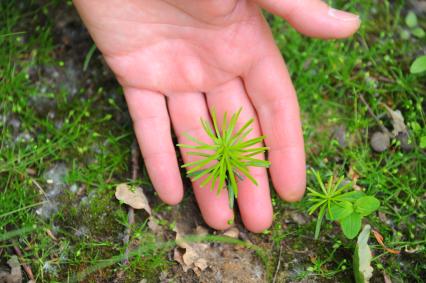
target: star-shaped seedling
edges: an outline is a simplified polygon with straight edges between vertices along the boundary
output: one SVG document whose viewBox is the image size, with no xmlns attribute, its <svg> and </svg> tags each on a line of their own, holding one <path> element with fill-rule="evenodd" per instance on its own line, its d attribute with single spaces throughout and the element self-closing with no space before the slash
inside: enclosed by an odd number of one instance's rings
<svg viewBox="0 0 426 283">
<path fill-rule="evenodd" d="M 255 119 L 251 119 L 247 122 L 238 130 L 235 128 L 242 109 L 240 108 L 238 112 L 234 113 L 228 122 L 227 117 L 227 113 L 224 113 L 223 124 L 219 127 L 216 115 L 214 109 L 211 112 L 214 130 L 207 121 L 201 119 L 201 123 L 205 131 L 211 140 L 211 143 L 207 143 L 189 135 L 184 135 L 195 145 L 179 144 L 177 145 L 182 148 L 192 149 L 186 154 L 203 157 L 199 160 L 182 165 L 183 168 L 190 168 L 187 172 L 188 177 L 195 181 L 203 177 L 206 177 L 201 183 L 201 188 L 210 183 L 212 191 L 217 186 L 218 195 L 224 187 L 228 189 L 229 201 L 230 207 L 233 208 L 234 202 L 238 195 L 238 190 L 237 179 L 241 180 L 247 178 L 257 185 L 257 180 L 249 173 L 249 167 L 269 167 L 271 162 L 264 160 L 255 158 L 255 156 L 266 152 L 268 148 L 263 146 L 263 142 L 265 135 L 250 139 L 246 139 L 253 129 L 251 126 Z"/>
</svg>

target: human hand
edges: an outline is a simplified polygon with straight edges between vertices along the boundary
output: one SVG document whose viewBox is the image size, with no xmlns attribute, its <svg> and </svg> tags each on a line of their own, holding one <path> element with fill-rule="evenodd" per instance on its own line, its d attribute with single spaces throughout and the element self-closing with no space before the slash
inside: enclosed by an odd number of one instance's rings
<svg viewBox="0 0 426 283">
<path fill-rule="evenodd" d="M 303 139 L 296 95 L 282 57 L 275 44 L 268 26 L 262 16 L 259 6 L 285 19 L 302 34 L 322 38 L 343 38 L 349 36 L 358 29 L 360 22 L 357 16 L 332 9 L 319 0 L 252 0 L 74 0 L 75 4 L 91 35 L 123 88 L 138 140 L 150 178 L 160 198 L 168 204 L 177 204 L 183 197 L 183 187 L 171 134 L 170 120 L 180 143 L 190 143 L 183 134 L 187 133 L 202 140 L 209 141 L 201 126 L 200 119 L 209 120 L 209 109 L 215 108 L 218 118 L 223 117 L 224 112 L 233 113 L 242 107 L 240 119 L 243 123 L 255 117 L 254 129 L 250 137 L 266 135 L 265 143 L 270 148 L 268 156 L 271 163 L 270 172 L 273 184 L 280 197 L 287 201 L 297 201 L 303 196 L 305 188 L 305 161 Z M 257 187 L 248 180 L 244 180 L 239 183 L 238 205 L 244 224 L 250 231 L 259 232 L 269 227 L 272 221 L 272 208 L 266 168 L 251 168 L 251 173 L 259 181 Z M 195 181 L 192 186 L 203 217 L 208 225 L 216 229 L 227 229 L 234 212 L 229 208 L 227 193 L 224 189 L 218 196 L 208 188 L 200 188 L 200 181 Z M 194 161 L 194 157 L 181 150 L 185 162 Z"/>
</svg>

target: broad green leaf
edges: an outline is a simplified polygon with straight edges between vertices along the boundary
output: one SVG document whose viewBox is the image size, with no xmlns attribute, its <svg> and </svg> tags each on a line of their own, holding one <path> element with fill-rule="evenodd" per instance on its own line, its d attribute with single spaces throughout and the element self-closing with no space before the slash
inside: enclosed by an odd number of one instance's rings
<svg viewBox="0 0 426 283">
<path fill-rule="evenodd" d="M 355 201 L 354 205 L 355 211 L 361 215 L 362 216 L 366 216 L 377 210 L 380 206 L 380 201 L 374 197 L 372 196 L 365 196 Z"/>
<path fill-rule="evenodd" d="M 417 18 L 416 14 L 412 11 L 409 11 L 405 19 L 405 22 L 408 27 L 413 28 L 417 26 L 418 25 Z"/>
<path fill-rule="evenodd" d="M 368 245 L 368 240 L 370 236 L 370 232 L 371 228 L 370 225 L 365 225 L 362 231 L 358 237 L 353 260 L 353 265 L 355 281 L 357 283 L 368 283 L 373 274 L 373 269 L 371 266 L 372 254 L 370 249 Z"/>
<path fill-rule="evenodd" d="M 360 198 L 365 196 L 365 193 L 364 193 L 360 191 L 353 191 L 346 193 L 336 197 L 336 199 L 343 201 L 348 201 L 353 202 Z"/>
<path fill-rule="evenodd" d="M 410 68 L 410 72 L 413 74 L 416 74 L 421 73 L 426 71 L 426 55 L 424 55 L 415 59 L 415 60 L 412 64 Z"/>
<path fill-rule="evenodd" d="M 352 213 L 346 217 L 340 220 L 340 224 L 343 232 L 345 236 L 349 239 L 351 239 L 355 238 L 358 234 L 360 230 L 361 226 L 361 219 L 362 219 L 361 215 L 355 212 Z"/>
<path fill-rule="evenodd" d="M 412 28 L 411 33 L 418 38 L 423 38 L 425 36 L 425 32 L 421 27 L 417 27 L 413 29 Z"/>
<path fill-rule="evenodd" d="M 331 204 L 329 214 L 330 212 L 330 220 L 335 221 L 341 220 L 342 219 L 350 215 L 353 211 L 353 206 L 351 202 L 347 201 L 343 201 L 337 203 L 335 202 Z"/>
</svg>

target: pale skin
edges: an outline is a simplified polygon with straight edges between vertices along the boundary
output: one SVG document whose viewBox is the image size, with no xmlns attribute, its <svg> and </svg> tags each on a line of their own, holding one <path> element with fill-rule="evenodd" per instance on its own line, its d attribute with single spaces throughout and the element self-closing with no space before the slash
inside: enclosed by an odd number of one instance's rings
<svg viewBox="0 0 426 283">
<path fill-rule="evenodd" d="M 275 191 L 284 201 L 296 201 L 302 198 L 306 183 L 304 146 L 296 94 L 283 59 L 275 44 L 268 26 L 261 14 L 261 7 L 284 18 L 297 30 L 305 35 L 327 39 L 348 37 L 358 29 L 360 22 L 356 15 L 332 9 L 318 0 L 93 0 L 75 0 L 74 3 L 96 44 L 123 88 L 133 122 L 135 131 L 149 176 L 160 198 L 165 202 L 172 205 L 180 202 L 183 196 L 183 186 L 171 133 L 172 128 L 180 143 L 192 144 L 185 138 L 184 132 L 205 141 L 209 140 L 201 128 L 200 119 L 210 120 L 209 110 L 214 108 L 219 118 L 226 112 L 233 113 L 242 107 L 240 123 L 255 117 L 254 130 L 250 137 L 266 135 L 265 143 L 270 149 L 268 155 L 271 165 L 269 171 Z M 242 220 L 247 229 L 253 232 L 261 232 L 271 225 L 273 215 L 267 171 L 263 168 L 252 168 L 251 172 L 260 183 L 256 187 L 248 179 L 239 183 L 238 205 Z M 194 193 L 204 219 L 209 226 L 219 230 L 228 228 L 235 212 L 229 208 L 226 190 L 219 195 L 206 188 L 200 188 L 200 182 L 193 182 Z M 195 161 L 196 157 L 188 155 L 184 149 L 182 155 L 185 162 Z"/>
</svg>

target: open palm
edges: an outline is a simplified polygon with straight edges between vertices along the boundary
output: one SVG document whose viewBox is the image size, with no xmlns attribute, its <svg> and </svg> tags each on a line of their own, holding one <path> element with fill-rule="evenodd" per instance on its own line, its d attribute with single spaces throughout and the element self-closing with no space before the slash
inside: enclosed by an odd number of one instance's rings
<svg viewBox="0 0 426 283">
<path fill-rule="evenodd" d="M 326 38 L 339 38 L 351 35 L 359 26 L 359 19 L 351 14 L 331 9 L 319 0 L 291 1 L 260 0 L 256 1 L 237 0 L 77 0 L 75 4 L 96 43 L 123 88 L 138 140 L 150 178 L 161 199 L 170 204 L 176 204 L 182 199 L 183 187 L 171 134 L 170 120 L 180 143 L 190 143 L 183 134 L 187 133 L 207 142 L 209 138 L 203 131 L 199 122 L 200 118 L 209 120 L 209 109 L 214 108 L 220 118 L 225 112 L 232 113 L 242 107 L 241 123 L 255 117 L 253 136 L 266 135 L 265 143 L 270 149 L 268 158 L 271 162 L 270 174 L 276 191 L 286 201 L 295 201 L 302 197 L 305 187 L 305 163 L 303 141 L 296 95 L 281 55 L 275 45 L 268 26 L 263 18 L 258 5 L 286 18 L 296 29 L 308 35 Z M 244 180 L 239 183 L 238 205 L 245 225 L 250 231 L 259 232 L 270 226 L 272 219 L 272 210 L 267 173 L 264 168 L 252 168 L 251 173 L 259 181 L 257 187 L 248 180 Z M 227 192 L 223 191 L 219 196 L 207 188 L 200 188 L 200 181 L 195 181 L 193 185 L 196 198 L 205 221 L 215 229 L 226 229 L 234 213 L 228 206 Z M 196 157 L 188 155 L 183 149 L 182 155 L 185 162 L 193 161 Z"/>
</svg>

